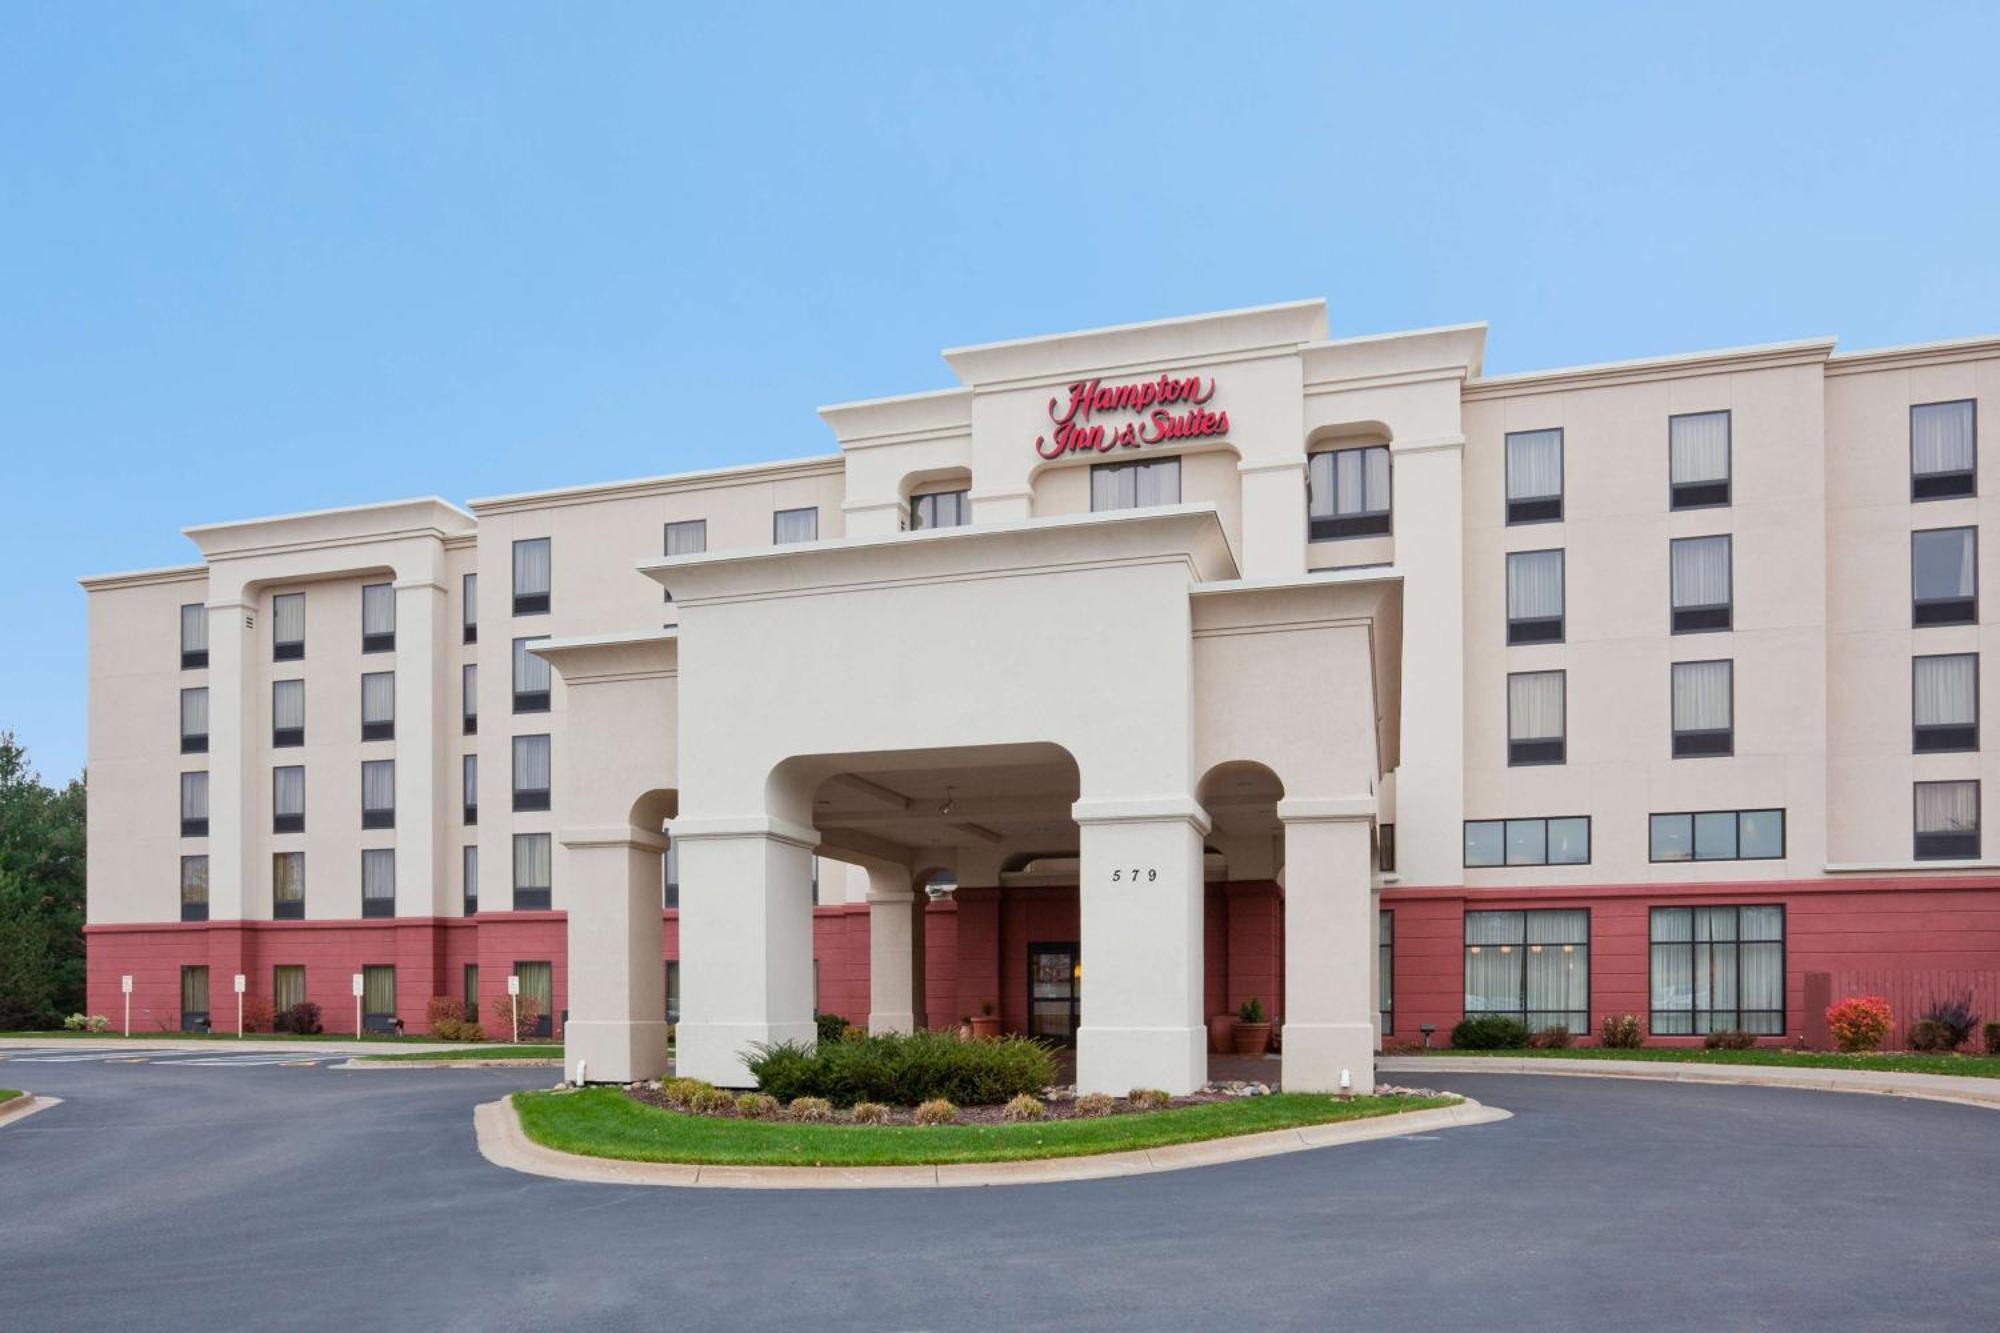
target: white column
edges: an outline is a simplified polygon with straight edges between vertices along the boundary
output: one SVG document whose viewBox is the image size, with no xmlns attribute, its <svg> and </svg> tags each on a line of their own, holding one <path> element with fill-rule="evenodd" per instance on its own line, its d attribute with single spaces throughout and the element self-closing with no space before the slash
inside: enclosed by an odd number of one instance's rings
<svg viewBox="0 0 2000 1333">
<path fill-rule="evenodd" d="M 755 1044 L 815 1040 L 810 856 L 817 840 L 813 830 L 761 815 L 755 818 L 674 820 L 669 831 L 680 847 L 682 1018 L 676 1032 L 677 1073 L 729 1087 L 752 1087 L 745 1056 Z"/>
<path fill-rule="evenodd" d="M 431 579 L 408 579 L 395 584 L 396 616 L 395 702 L 396 706 L 396 908 L 398 917 L 424 917 L 447 912 L 439 887 L 453 882 L 441 867 L 440 831 L 446 824 L 445 736 L 441 729 L 447 675 L 457 684 L 441 645 L 446 590 Z"/>
<path fill-rule="evenodd" d="M 1191 798 L 1178 800 L 1080 801 L 1072 808 L 1080 833 L 1081 1000 L 1077 1047 L 1078 1090 L 1122 1094 L 1136 1087 L 1160 1088 L 1181 1095 L 1207 1082 L 1206 1034 L 1203 1019 L 1203 839 L 1209 822 Z"/>
<path fill-rule="evenodd" d="M 1370 858 L 1373 798 L 1331 801 L 1284 800 L 1277 806 L 1285 837 L 1285 1001 L 1281 1082 L 1286 1091 L 1338 1091 L 1344 1071 L 1354 1093 L 1371 1093 L 1374 1087 L 1376 922 Z"/>
<path fill-rule="evenodd" d="M 259 642 L 255 594 L 234 589 L 213 588 L 208 610 L 210 737 L 206 765 L 209 775 L 209 834 L 206 846 L 209 862 L 211 920 L 242 920 L 251 899 L 249 849 L 255 825 L 257 776 L 251 771 L 255 712 L 253 705 L 257 683 L 262 679 L 255 654 Z"/>
<path fill-rule="evenodd" d="M 570 1019 L 565 1028 L 565 1078 L 576 1080 L 581 1061 L 591 1082 L 626 1082 L 663 1076 L 668 1066 L 668 1036 L 665 1009 L 661 858 L 667 845 L 664 836 L 634 828 L 564 829 L 559 838 L 567 851 L 567 915 Z"/>
<path fill-rule="evenodd" d="M 1400 761 L 1396 774 L 1399 880 L 1406 885 L 1450 885 L 1464 882 L 1461 861 L 1464 778 L 1464 647 L 1462 439 L 1455 436 L 1395 445 L 1393 499 L 1396 564 L 1403 573 L 1402 698 L 1422 703 L 1402 710 Z"/>
<path fill-rule="evenodd" d="M 921 894 L 912 890 L 910 869 L 897 863 L 867 865 L 870 932 L 870 1003 L 867 1023 L 870 1033 L 911 1032 L 919 1026 L 923 983 L 921 968 Z"/>
</svg>

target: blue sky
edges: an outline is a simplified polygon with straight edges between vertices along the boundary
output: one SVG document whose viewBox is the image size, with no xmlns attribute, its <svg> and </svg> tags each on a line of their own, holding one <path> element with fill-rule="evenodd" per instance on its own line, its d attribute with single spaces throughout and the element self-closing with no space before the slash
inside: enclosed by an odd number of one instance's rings
<svg viewBox="0 0 2000 1333">
<path fill-rule="evenodd" d="M 85 755 L 85 615 L 76 575 L 188 561 L 183 524 L 411 495 L 468 496 L 828 451 L 817 404 L 946 385 L 941 346 L 1312 296 L 1328 298 L 1335 335 L 1484 319 L 1491 373 L 1830 333 L 1859 347 L 1999 331 L 2000 102 L 1991 91 L 2000 6 L 1555 6 L 1113 5 L 906 6 L 44 5 L 14 3 L 0 9 L 0 608 L 14 632 L 0 660 L 0 715 L 51 778 L 75 774 Z"/>
</svg>

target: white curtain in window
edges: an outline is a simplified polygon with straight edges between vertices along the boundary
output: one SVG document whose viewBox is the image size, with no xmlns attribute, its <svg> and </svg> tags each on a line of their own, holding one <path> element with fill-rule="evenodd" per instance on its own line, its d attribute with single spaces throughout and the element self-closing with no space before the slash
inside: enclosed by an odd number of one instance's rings
<svg viewBox="0 0 2000 1333">
<path fill-rule="evenodd" d="M 1135 486 L 1135 503 L 1139 507 L 1178 504 L 1181 497 L 1180 474 L 1180 460 L 1176 458 L 1138 464 Z"/>
<path fill-rule="evenodd" d="M 1913 536 L 1912 554 L 1914 575 L 1914 595 L 1920 599 L 1971 597 L 1975 595 L 1976 577 L 1976 541 L 1973 528 L 1918 531 Z"/>
<path fill-rule="evenodd" d="M 1562 492 L 1562 451 L 1563 433 L 1559 428 L 1507 434 L 1506 439 L 1506 483 L 1508 500 L 1519 500 L 1554 497 Z"/>
<path fill-rule="evenodd" d="M 1729 475 L 1730 451 L 1730 412 L 1721 411 L 1672 417 L 1670 421 L 1670 480 L 1675 485 L 1728 480 Z"/>
<path fill-rule="evenodd" d="M 550 789 L 550 737 L 546 735 L 516 736 L 513 740 L 513 783 L 515 791 L 533 791 Z"/>
<path fill-rule="evenodd" d="M 369 849 L 362 852 L 362 891 L 364 899 L 394 898 L 395 893 L 395 852 L 389 849 Z"/>
<path fill-rule="evenodd" d="M 181 858 L 181 898 L 184 903 L 204 903 L 208 901 L 208 856 L 188 856 Z"/>
<path fill-rule="evenodd" d="M 550 1014 L 552 1007 L 552 964 L 546 961 L 517 963 L 515 973 L 520 979 L 520 994 L 524 1000 L 531 999 L 536 1002 L 541 1014 L 545 1016 Z"/>
<path fill-rule="evenodd" d="M 787 544 L 817 540 L 817 508 L 801 508 L 778 511 L 774 517 L 774 543 Z"/>
<path fill-rule="evenodd" d="M 183 819 L 206 819 L 209 814 L 208 774 L 204 772 L 190 772 L 181 774 L 181 815 Z"/>
<path fill-rule="evenodd" d="M 514 887 L 518 889 L 546 889 L 551 885 L 552 836 L 545 834 L 518 834 L 513 837 L 514 859 Z"/>
<path fill-rule="evenodd" d="M 1976 831 L 1979 827 L 1978 812 L 1979 789 L 1977 781 L 1954 781 L 1950 782 L 1925 782 L 1915 784 L 1915 815 L 1916 831 L 1920 833 L 1947 833 Z"/>
<path fill-rule="evenodd" d="M 462 768 L 463 804 L 467 806 L 476 806 L 478 802 L 477 757 L 473 755 L 463 756 Z"/>
<path fill-rule="evenodd" d="M 362 764 L 363 794 L 363 810 L 388 810 L 394 807 L 394 760 L 366 761 Z"/>
<path fill-rule="evenodd" d="M 303 680 L 285 680 L 273 682 L 273 726 L 278 729 L 301 730 L 305 727 L 305 689 Z"/>
<path fill-rule="evenodd" d="M 516 541 L 512 546 L 514 590 L 516 596 L 549 594 L 551 582 L 551 544 L 548 538 Z"/>
<path fill-rule="evenodd" d="M 1728 605 L 1731 599 L 1730 574 L 1730 536 L 1715 536 L 1672 540 L 1670 548 L 1672 606 L 1677 609 Z"/>
<path fill-rule="evenodd" d="M 673 556 L 703 553 L 706 548 L 705 519 L 667 523 L 665 527 L 665 556 Z"/>
<path fill-rule="evenodd" d="M 476 573 L 470 573 L 463 576 L 462 583 L 462 624 L 468 627 L 477 625 L 477 583 L 478 577 Z"/>
<path fill-rule="evenodd" d="M 181 648 L 183 652 L 206 651 L 208 646 L 208 624 L 207 609 L 203 603 L 185 605 L 180 608 L 181 624 Z"/>
<path fill-rule="evenodd" d="M 1362 450 L 1345 450 L 1334 453 L 1335 511 L 1337 515 L 1343 516 L 1361 513 L 1365 509 L 1366 489 L 1364 480 L 1365 464 Z"/>
<path fill-rule="evenodd" d="M 468 845 L 463 848 L 462 861 L 462 891 L 466 897 L 478 898 L 479 886 L 478 868 L 479 858 L 479 849 L 477 845 Z"/>
<path fill-rule="evenodd" d="M 284 766 L 273 769 L 273 792 L 274 812 L 278 815 L 303 815 L 305 811 L 305 768 L 301 766 Z"/>
<path fill-rule="evenodd" d="M 1091 510 L 1097 512 L 1130 508 L 1134 506 L 1136 493 L 1136 475 L 1131 465 L 1098 465 L 1091 469 Z"/>
<path fill-rule="evenodd" d="M 275 595 L 273 602 L 273 642 L 284 643 L 299 643 L 305 640 L 305 593 Z"/>
<path fill-rule="evenodd" d="M 364 673 L 362 677 L 362 719 L 364 723 L 393 722 L 395 715 L 395 676 L 393 672 Z"/>
<path fill-rule="evenodd" d="M 1974 402 L 1970 400 L 1916 405 L 1911 414 L 1912 470 L 1919 475 L 1973 470 L 1975 454 Z"/>
<path fill-rule="evenodd" d="M 1733 663 L 1727 660 L 1677 663 L 1672 666 L 1672 714 L 1673 728 L 1676 732 L 1726 730 L 1732 726 L 1732 695 Z"/>
<path fill-rule="evenodd" d="M 1466 946 L 1464 1011 L 1468 1013 L 1521 1011 L 1523 1004 L 1522 981 L 1522 912 L 1466 912 L 1464 917 Z"/>
<path fill-rule="evenodd" d="M 1364 451 L 1365 508 L 1370 512 L 1383 512 L 1390 508 L 1390 450 L 1386 447 L 1373 447 Z"/>
<path fill-rule="evenodd" d="M 1564 572 L 1564 552 L 1560 550 L 1509 553 L 1507 560 L 1507 582 L 1508 614 L 1510 620 L 1553 618 L 1563 616 Z"/>
<path fill-rule="evenodd" d="M 477 664 L 465 664 L 462 668 L 461 690 L 462 694 L 462 716 L 466 718 L 476 718 L 478 712 L 477 703 Z"/>
<path fill-rule="evenodd" d="M 1914 717 L 1917 726 L 1967 726 L 1975 722 L 1977 693 L 1977 654 L 1917 657 L 1914 661 Z"/>
<path fill-rule="evenodd" d="M 1570 1013 L 1588 1010 L 1588 917 L 1585 911 L 1527 911 L 1526 999 L 1527 1021 L 1532 1028 L 1571 1021 Z"/>
<path fill-rule="evenodd" d="M 530 645 L 545 641 L 550 636 L 514 639 L 512 663 L 513 688 L 516 693 L 547 692 L 551 689 L 551 663 L 529 651 Z"/>
<path fill-rule="evenodd" d="M 1511 674 L 1508 679 L 1510 740 L 1558 739 L 1564 735 L 1565 676 L 1561 671 Z"/>
<path fill-rule="evenodd" d="M 209 729 L 209 691 L 205 688 L 182 689 L 180 696 L 180 713 L 181 735 L 185 737 L 207 736 Z"/>
<path fill-rule="evenodd" d="M 1308 461 L 1308 518 L 1328 518 L 1335 515 L 1334 459 L 1338 456 L 1330 451 L 1310 455 Z"/>
<path fill-rule="evenodd" d="M 395 591 L 392 584 L 373 584 L 362 587 L 362 604 L 363 634 L 368 636 L 393 634 L 396 628 Z"/>
<path fill-rule="evenodd" d="M 304 852 L 287 852 L 273 854 L 273 886 L 274 902 L 294 902 L 303 900 L 305 890 L 304 879 Z"/>
</svg>

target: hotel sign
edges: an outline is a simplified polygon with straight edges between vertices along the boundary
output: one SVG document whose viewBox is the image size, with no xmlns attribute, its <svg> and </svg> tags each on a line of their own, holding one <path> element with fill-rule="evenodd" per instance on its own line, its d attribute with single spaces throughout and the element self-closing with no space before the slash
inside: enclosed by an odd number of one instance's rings
<svg viewBox="0 0 2000 1333">
<path fill-rule="evenodd" d="M 1055 430 L 1035 440 L 1037 455 L 1049 461 L 1074 452 L 1108 452 L 1117 448 L 1138 448 L 1176 441 L 1214 438 L 1228 434 L 1228 412 L 1206 409 L 1216 392 L 1216 379 L 1197 376 L 1178 378 L 1163 374 L 1158 379 L 1109 385 L 1093 378 L 1068 385 L 1068 401 L 1051 397 L 1047 409 Z"/>
</svg>

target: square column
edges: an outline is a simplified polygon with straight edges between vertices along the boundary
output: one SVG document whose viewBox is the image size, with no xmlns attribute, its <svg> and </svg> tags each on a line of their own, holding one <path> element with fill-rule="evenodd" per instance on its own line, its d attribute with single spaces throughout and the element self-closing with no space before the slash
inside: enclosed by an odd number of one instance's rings
<svg viewBox="0 0 2000 1333">
<path fill-rule="evenodd" d="M 811 1045 L 815 1042 L 811 861 L 817 838 L 813 830 L 770 818 L 674 820 L 669 834 L 680 846 L 681 906 L 682 1018 L 676 1033 L 677 1073 L 727 1087 L 755 1086 L 745 1062 L 754 1045 L 796 1041 Z"/>
<path fill-rule="evenodd" d="M 209 834 L 204 848 L 188 842 L 182 850 L 203 850 L 209 857 L 210 920 L 243 920 L 251 897 L 250 845 L 255 823 L 257 785 L 250 769 L 254 729 L 252 700 L 257 696 L 260 674 L 255 656 L 257 608 L 254 594 L 217 588 L 207 605 L 209 658 L 207 682 L 210 710 L 209 750 L 204 764 L 197 756 L 181 757 L 181 772 L 206 767 L 209 774 Z"/>
<path fill-rule="evenodd" d="M 566 1079 L 577 1081 L 580 1068 L 589 1082 L 626 1082 L 661 1077 L 668 1069 L 668 1026 L 665 1020 L 661 859 L 667 845 L 664 836 L 634 828 L 615 829 L 564 829 L 559 838 L 568 852 L 567 956 L 583 966 L 571 966 L 568 977 L 569 1019 L 564 1031 Z"/>
<path fill-rule="evenodd" d="M 1121 1094 L 1138 1087 L 1160 1088 L 1176 1095 L 1193 1091 L 1207 1082 L 1206 1032 L 1203 1017 L 1203 839 L 1208 821 L 1191 799 L 1158 801 L 1077 801 L 1073 812 L 1080 831 L 1081 1007 L 1077 1039 L 1078 1091 Z"/>
<path fill-rule="evenodd" d="M 899 864 L 869 865 L 870 997 L 867 1025 L 870 1033 L 911 1032 L 922 1025 L 923 991 L 922 946 L 922 894 L 912 891 L 910 871 Z"/>
<path fill-rule="evenodd" d="M 439 831 L 446 826 L 444 705 L 447 676 L 443 643 L 445 591 L 441 584 L 424 578 L 395 583 L 396 630 L 395 687 L 396 746 L 395 757 L 397 828 L 395 847 L 396 877 L 396 911 L 399 918 L 446 914 L 450 899 L 440 888 L 452 878 L 443 871 Z"/>
<path fill-rule="evenodd" d="M 1343 1070 L 1356 1094 L 1373 1092 L 1376 1012 L 1376 902 L 1372 884 L 1371 837 L 1374 804 L 1373 797 L 1330 801 L 1284 800 L 1276 807 L 1285 835 L 1285 1003 L 1281 1079 L 1285 1091 L 1338 1091 Z"/>
</svg>

